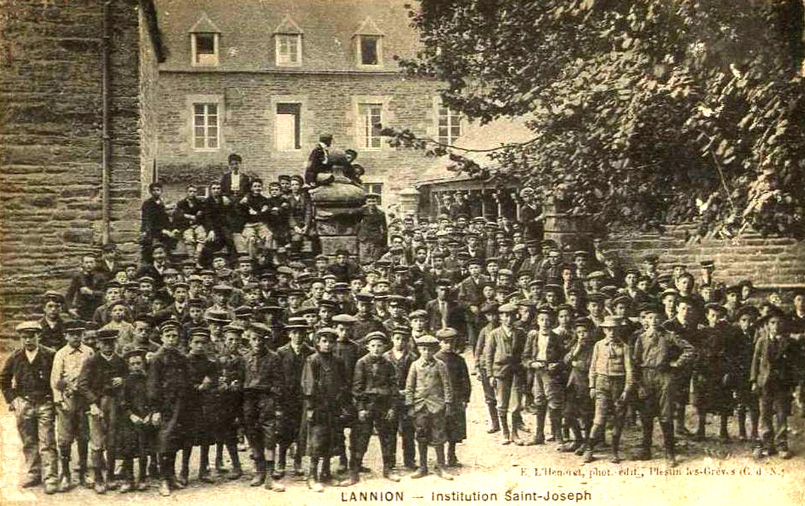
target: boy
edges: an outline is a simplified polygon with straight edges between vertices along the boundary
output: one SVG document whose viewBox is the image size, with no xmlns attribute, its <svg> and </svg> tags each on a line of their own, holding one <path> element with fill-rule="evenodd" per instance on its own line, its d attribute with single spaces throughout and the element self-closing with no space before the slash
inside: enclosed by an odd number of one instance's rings
<svg viewBox="0 0 805 506">
<path fill-rule="evenodd" d="M 109 305 L 109 309 L 110 321 L 99 330 L 110 329 L 117 330 L 116 352 L 121 353 L 123 349 L 131 345 L 133 341 L 134 331 L 133 325 L 124 319 L 127 314 L 126 305 L 120 300 L 116 300 Z"/>
<path fill-rule="evenodd" d="M 169 250 L 173 248 L 178 231 L 174 229 L 161 196 L 163 191 L 162 184 L 158 182 L 150 183 L 148 188 L 150 197 L 143 202 L 141 209 L 141 233 L 140 237 L 141 249 L 141 257 L 144 263 L 150 263 L 152 256 L 152 249 L 155 242 L 164 244 Z"/>
<path fill-rule="evenodd" d="M 317 352 L 307 358 L 303 371 L 301 381 L 304 400 L 304 425 L 307 432 L 307 453 L 310 459 L 310 468 L 308 478 L 308 486 L 315 492 L 323 492 L 323 487 L 320 481 L 318 467 L 320 460 L 323 464 L 322 474 L 329 474 L 329 463 L 331 452 L 339 426 L 338 419 L 342 412 L 349 404 L 349 389 L 346 370 L 342 361 L 332 353 L 337 337 L 336 330 L 322 327 L 316 334 Z"/>
<path fill-rule="evenodd" d="M 276 182 L 269 183 L 269 196 L 267 200 L 268 207 L 267 224 L 271 232 L 272 239 L 270 249 L 279 249 L 283 248 L 288 244 L 290 237 L 290 224 L 289 220 L 290 206 L 282 194 L 280 185 Z"/>
<path fill-rule="evenodd" d="M 83 255 L 80 270 L 81 271 L 74 275 L 65 297 L 65 307 L 72 316 L 87 321 L 91 320 L 95 310 L 101 303 L 103 295 L 103 287 L 105 280 L 102 274 L 96 271 L 96 258 L 92 255 Z"/>
<path fill-rule="evenodd" d="M 99 351 L 90 357 L 84 364 L 78 379 L 78 393 L 85 399 L 89 406 L 89 430 L 95 493 L 104 494 L 107 489 L 113 490 L 118 487 L 114 480 L 115 460 L 115 434 L 123 383 L 128 373 L 128 368 L 124 360 L 115 353 L 118 335 L 118 330 L 113 328 L 103 328 L 97 331 Z M 108 455 L 104 467 L 104 450 Z M 106 481 L 104 481 L 103 470 L 106 466 Z"/>
<path fill-rule="evenodd" d="M 218 389 L 215 409 L 217 414 L 214 424 L 215 429 L 216 449 L 215 468 L 217 473 L 222 474 L 228 471 L 223 466 L 223 450 L 225 446 L 232 462 L 232 470 L 228 476 L 228 480 L 235 480 L 241 477 L 243 473 L 237 448 L 238 440 L 238 422 L 242 408 L 242 392 L 245 373 L 245 362 L 241 352 L 242 328 L 232 325 L 228 325 L 222 328 L 220 324 L 225 322 L 213 322 L 209 317 L 211 334 L 214 327 L 219 329 L 222 334 L 223 348 L 220 352 L 216 349 L 209 356 L 217 362 L 219 375 L 218 380 Z M 211 318 L 218 318 L 216 314 Z"/>
<path fill-rule="evenodd" d="M 286 378 L 288 388 L 285 407 L 285 416 L 279 421 L 278 430 L 279 454 L 277 469 L 274 478 L 279 479 L 285 475 L 287 452 L 291 444 L 295 444 L 293 467 L 294 475 L 299 476 L 303 474 L 301 470 L 304 440 L 300 431 L 303 413 L 303 403 L 301 385 L 302 372 L 307 358 L 316 351 L 303 341 L 308 328 L 306 324 L 287 324 L 284 329 L 288 332 L 289 342 L 277 350 L 284 378 Z"/>
<path fill-rule="evenodd" d="M 154 429 L 151 419 L 153 410 L 147 398 L 146 379 L 145 370 L 147 349 L 133 349 L 125 353 L 125 360 L 130 368 L 124 383 L 120 406 L 120 412 L 116 452 L 123 460 L 122 471 L 124 482 L 119 489 L 120 493 L 147 490 L 148 486 L 146 479 L 146 463 L 153 441 Z M 133 464 L 134 457 L 138 459 L 139 471 L 135 483 Z"/>
<path fill-rule="evenodd" d="M 490 333 L 499 326 L 498 319 L 498 305 L 493 303 L 487 303 L 480 307 L 480 314 L 484 317 L 486 324 L 479 332 L 474 351 L 474 355 L 476 371 L 476 375 L 481 383 L 484 394 L 484 398 L 490 418 L 490 427 L 486 432 L 490 434 L 495 433 L 500 431 L 500 422 L 496 405 L 495 390 L 490 384 L 488 367 L 485 361 L 487 347 Z"/>
<path fill-rule="evenodd" d="M 279 356 L 269 349 L 259 332 L 248 332 L 248 339 L 250 348 L 245 358 L 245 370 L 243 388 L 243 422 L 248 441 L 255 464 L 256 472 L 249 485 L 253 487 L 264 485 L 265 489 L 277 492 L 284 492 L 285 486 L 275 482 L 273 477 L 274 465 L 274 448 L 276 444 L 276 433 L 277 421 L 284 418 L 284 404 L 287 397 L 287 384 L 282 372 Z"/>
<path fill-rule="evenodd" d="M 732 387 L 735 382 L 739 356 L 733 351 L 736 347 L 735 331 L 726 320 L 726 308 L 718 303 L 708 303 L 705 310 L 706 326 L 699 333 L 701 339 L 697 344 L 698 358 L 695 363 L 691 392 L 691 403 L 696 409 L 698 417 L 698 427 L 693 440 L 702 441 L 705 437 L 706 419 L 708 413 L 718 414 L 720 418 L 719 440 L 723 443 L 729 443 L 729 436 L 727 430 L 728 419 L 734 407 L 732 403 Z"/>
<path fill-rule="evenodd" d="M 360 469 L 374 429 L 380 440 L 383 470 L 383 477 L 394 482 L 399 482 L 399 477 L 391 473 L 391 445 L 394 440 L 395 403 L 396 385 L 396 370 L 393 364 L 382 355 L 389 342 L 383 332 L 372 332 L 365 339 L 369 353 L 357 361 L 352 386 L 352 395 L 357 409 L 357 419 L 353 424 L 351 439 L 351 459 L 349 467 L 349 478 L 341 485 L 348 486 L 358 483 Z"/>
<path fill-rule="evenodd" d="M 255 259 L 258 247 L 258 241 L 261 243 L 263 248 L 270 248 L 272 240 L 272 232 L 266 223 L 269 215 L 269 203 L 267 198 L 262 194 L 263 184 L 262 179 L 256 178 L 250 181 L 250 192 L 239 201 L 239 210 L 243 218 L 244 224 L 241 234 L 243 239 L 246 243 L 247 251 L 251 259 Z"/>
<path fill-rule="evenodd" d="M 454 479 L 445 469 L 444 445 L 446 438 L 446 413 L 452 409 L 453 395 L 452 388 L 446 366 L 434 357 L 440 341 L 433 336 L 425 335 L 416 342 L 422 356 L 411 365 L 406 382 L 406 403 L 408 414 L 414 421 L 419 457 L 419 470 L 410 477 L 418 480 L 428 474 L 427 458 L 429 444 L 435 448 L 437 459 L 436 475 L 446 480 Z"/>
<path fill-rule="evenodd" d="M 592 355 L 589 373 L 590 395 L 595 401 L 594 423 L 589 436 L 583 462 L 594 462 L 593 451 L 598 439 L 603 437 L 607 421 L 611 417 L 613 426 L 612 443 L 612 463 L 621 462 L 619 451 L 621 431 L 625 415 L 627 399 L 633 388 L 633 371 L 630 351 L 621 334 L 622 322 L 617 318 L 607 315 L 600 326 L 604 333 L 604 339 L 596 342 Z"/>
<path fill-rule="evenodd" d="M 587 318 L 577 318 L 574 323 L 575 339 L 564 359 L 566 367 L 570 368 L 570 372 L 566 387 L 566 397 L 564 407 L 564 419 L 574 437 L 573 442 L 568 442 L 559 449 L 564 452 L 574 452 L 578 455 L 583 455 L 583 446 L 590 433 L 594 412 L 594 405 L 589 394 L 589 371 L 594 342 L 591 330 L 592 324 Z"/>
<path fill-rule="evenodd" d="M 635 341 L 633 351 L 635 376 L 637 381 L 642 431 L 642 446 L 637 460 L 650 460 L 654 419 L 658 417 L 664 440 L 666 462 L 669 467 L 676 467 L 674 429 L 674 403 L 677 396 L 678 378 L 689 364 L 696 358 L 696 352 L 691 344 L 661 326 L 662 311 L 658 306 L 648 305 L 641 308 L 645 331 L 639 333 Z"/>
<path fill-rule="evenodd" d="M 175 209 L 173 217 L 173 222 L 184 242 L 186 247 L 187 254 L 197 261 L 199 260 L 206 238 L 206 232 L 201 222 L 201 215 L 202 203 L 197 197 L 198 189 L 195 185 L 191 184 L 186 187 L 186 197 L 178 202 Z"/>
<path fill-rule="evenodd" d="M 536 427 L 535 432 L 528 444 L 543 445 L 545 441 L 544 430 L 546 414 L 550 413 L 550 418 L 553 434 L 558 443 L 564 444 L 561 427 L 564 398 L 564 389 L 562 372 L 565 349 L 561 337 L 552 331 L 554 316 L 553 310 L 548 306 L 543 306 L 539 311 L 537 317 L 537 330 L 533 330 L 529 333 L 522 357 L 523 367 L 534 370 L 533 393 L 536 410 Z"/>
<path fill-rule="evenodd" d="M 503 445 L 520 442 L 518 428 L 512 423 L 510 434 L 508 413 L 511 409 L 511 420 L 515 422 L 520 419 L 521 391 L 524 378 L 521 362 L 526 340 L 526 336 L 523 330 L 514 326 L 514 318 L 517 311 L 517 306 L 513 304 L 504 304 L 498 308 L 500 326 L 489 333 L 485 356 L 485 363 L 490 380 L 490 385 L 495 391 L 495 397 L 497 401 L 497 410 L 503 433 Z"/>
<path fill-rule="evenodd" d="M 785 326 L 787 322 L 785 316 L 778 310 L 773 310 L 758 324 L 766 330 L 761 332 L 756 344 L 752 361 L 750 377 L 753 392 L 757 393 L 759 398 L 761 443 L 753 450 L 753 457 L 757 459 L 775 454 L 778 448 L 783 459 L 790 459 L 793 453 L 789 450 L 787 434 L 788 430 L 787 419 L 791 410 L 792 395 L 798 379 L 801 350 L 797 343 L 787 332 Z"/>
<path fill-rule="evenodd" d="M 55 353 L 50 379 L 57 420 L 57 441 L 62 467 L 62 473 L 59 484 L 59 492 L 66 492 L 72 488 L 70 468 L 71 448 L 73 441 L 77 441 L 78 446 L 79 464 L 78 478 L 81 485 L 85 485 L 88 444 L 88 432 L 86 410 L 83 400 L 78 394 L 78 378 L 84 364 L 95 352 L 80 341 L 86 325 L 78 321 L 65 322 L 64 328 L 67 344 Z"/>
<path fill-rule="evenodd" d="M 736 398 L 738 403 L 736 414 L 738 419 L 739 441 L 747 442 L 746 418 L 748 411 L 751 425 L 749 434 L 753 443 L 757 442 L 759 438 L 759 408 L 757 394 L 751 390 L 750 374 L 755 342 L 756 322 L 759 316 L 759 310 L 753 306 L 742 306 L 735 312 L 736 325 L 738 332 L 735 354 L 738 361 L 736 388 Z"/>
<path fill-rule="evenodd" d="M 54 433 L 54 417 L 53 400 L 49 382 L 55 353 L 39 345 L 39 335 L 42 326 L 36 321 L 28 321 L 19 324 L 15 329 L 22 342 L 22 348 L 17 350 L 7 358 L 0 373 L 0 388 L 10 411 L 14 412 L 18 431 L 22 444 L 26 477 L 21 484 L 22 488 L 30 488 L 38 485 L 44 481 L 46 494 L 50 495 L 57 492 L 58 480 L 57 471 L 58 465 Z"/>
<path fill-rule="evenodd" d="M 409 350 L 409 342 L 411 334 L 411 329 L 407 327 L 397 327 L 392 332 L 392 348 L 383 354 L 394 366 L 396 373 L 395 413 L 396 420 L 389 460 L 391 469 L 396 468 L 397 432 L 402 436 L 403 460 L 404 466 L 409 469 L 416 469 L 415 458 L 415 444 L 413 424 L 405 409 L 405 390 L 407 377 L 411 364 L 416 360 L 417 356 Z"/>
<path fill-rule="evenodd" d="M 441 361 L 445 364 L 449 378 L 454 402 L 450 411 L 446 413 L 446 435 L 448 443 L 447 462 L 447 467 L 460 467 L 456 452 L 456 445 L 466 439 L 467 433 L 466 406 L 469 402 L 471 393 L 471 386 L 468 369 L 465 360 L 454 349 L 458 335 L 455 329 L 449 328 L 437 331 L 436 336 L 440 341 L 440 351 L 435 355 L 436 359 Z"/>
<path fill-rule="evenodd" d="M 187 379 L 190 388 L 185 400 L 189 409 L 188 424 L 185 428 L 186 434 L 178 483 L 183 486 L 187 486 L 189 473 L 189 463 L 193 446 L 200 446 L 200 458 L 198 476 L 199 481 L 206 483 L 214 483 L 209 474 L 209 445 L 213 442 L 210 427 L 212 422 L 211 409 L 213 401 L 213 393 L 217 388 L 218 373 L 215 363 L 208 358 L 209 332 L 206 328 L 194 328 L 190 337 L 187 358 L 189 370 Z"/>
<path fill-rule="evenodd" d="M 148 400 L 154 408 L 153 422 L 159 427 L 156 446 L 160 461 L 159 465 L 160 481 L 159 493 L 163 496 L 170 496 L 172 488 L 185 488 L 175 481 L 175 460 L 177 450 L 183 446 L 183 428 L 186 424 L 188 416 L 186 398 L 190 389 L 189 380 L 189 362 L 179 349 L 181 324 L 176 320 L 168 319 L 160 325 L 162 345 L 152 358 L 147 377 L 147 386 Z"/>
</svg>

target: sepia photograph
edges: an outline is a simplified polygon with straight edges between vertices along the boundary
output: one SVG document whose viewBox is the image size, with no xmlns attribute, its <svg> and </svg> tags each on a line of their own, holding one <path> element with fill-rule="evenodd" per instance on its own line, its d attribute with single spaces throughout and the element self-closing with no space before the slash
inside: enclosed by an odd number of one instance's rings
<svg viewBox="0 0 805 506">
<path fill-rule="evenodd" d="M 483 505 L 693 506 L 805 504 L 805 0 L 0 0 L 0 464 L 0 505 L 170 504 L 184 506 Z"/>
</svg>

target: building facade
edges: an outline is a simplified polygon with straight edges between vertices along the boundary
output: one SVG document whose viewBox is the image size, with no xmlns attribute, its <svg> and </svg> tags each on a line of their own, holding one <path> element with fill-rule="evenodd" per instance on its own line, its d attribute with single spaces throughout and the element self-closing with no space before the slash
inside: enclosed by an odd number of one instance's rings
<svg viewBox="0 0 805 506">
<path fill-rule="evenodd" d="M 370 0 L 251 0 L 239 2 L 236 10 L 223 0 L 158 0 L 160 20 L 170 57 L 160 66 L 160 120 L 158 164 L 160 180 L 167 184 L 169 200 L 180 197 L 187 183 L 206 184 L 220 177 L 229 154 L 235 152 L 244 157 L 244 170 L 273 181 L 279 174 L 302 174 L 308 154 L 322 133 L 332 133 L 335 147 L 355 149 L 366 172 L 363 179 L 367 189 L 381 194 L 384 206 L 396 204 L 399 191 L 412 187 L 427 160 L 417 151 L 391 148 L 379 132 L 384 127 L 408 128 L 421 135 L 452 142 L 462 133 L 459 117 L 440 105 L 437 81 L 411 77 L 403 75 L 396 59 L 414 57 L 419 40 L 410 24 L 405 0 L 380 1 Z"/>
<path fill-rule="evenodd" d="M 0 177 L 3 190 L 0 196 L 0 265 L 0 335 L 7 336 L 19 320 L 35 313 L 41 306 L 40 294 L 49 289 L 64 291 L 84 254 L 99 254 L 101 243 L 115 241 L 125 255 L 134 254 L 139 230 L 139 210 L 142 188 L 149 183 L 156 147 L 156 116 L 154 112 L 158 61 L 164 57 L 158 35 L 155 9 L 150 0 L 113 0 L 109 2 L 82 0 L 47 2 L 16 0 L 3 3 L 0 39 L 0 99 L 2 103 Z"/>
</svg>

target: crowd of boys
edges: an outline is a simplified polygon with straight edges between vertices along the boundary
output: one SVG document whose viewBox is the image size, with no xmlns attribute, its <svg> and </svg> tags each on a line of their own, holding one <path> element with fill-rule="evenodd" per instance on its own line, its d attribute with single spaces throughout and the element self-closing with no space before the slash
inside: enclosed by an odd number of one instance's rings
<svg viewBox="0 0 805 506">
<path fill-rule="evenodd" d="M 0 378 L 3 395 L 17 419 L 25 457 L 25 488 L 43 484 L 47 493 L 65 492 L 80 484 L 98 492 L 143 490 L 155 479 L 163 496 L 188 485 L 193 449 L 199 452 L 197 480 L 211 484 L 216 476 L 236 480 L 246 472 L 238 453 L 248 448 L 252 462 L 250 485 L 281 493 L 285 475 L 305 476 L 309 489 L 319 492 L 339 475 L 342 487 L 358 483 L 372 435 L 378 435 L 383 477 L 395 483 L 406 468 L 413 480 L 428 475 L 428 447 L 435 449 L 437 476 L 453 479 L 447 468 L 460 466 L 456 448 L 467 436 L 467 411 L 473 375 L 481 387 L 489 416 L 489 433 L 501 433 L 501 444 L 540 445 L 550 441 L 590 462 L 610 426 L 612 461 L 619 462 L 622 428 L 639 422 L 643 436 L 636 459 L 651 460 L 654 418 L 661 428 L 667 465 L 676 466 L 675 437 L 706 438 L 707 415 L 719 417 L 718 439 L 729 442 L 727 418 L 737 415 L 739 440 L 751 441 L 755 458 L 776 454 L 791 457 L 786 421 L 796 401 L 803 408 L 802 335 L 805 331 L 805 291 L 794 293 L 793 309 L 784 313 L 780 299 L 756 302 L 750 281 L 728 286 L 716 281 L 714 262 L 702 262 L 699 279 L 680 264 L 660 273 L 658 256 L 645 256 L 641 268 L 622 268 L 615 252 L 605 250 L 598 239 L 590 250 L 566 251 L 541 236 L 539 214 L 526 222 L 470 216 L 459 198 L 433 221 L 406 216 L 388 222 L 371 195 L 366 211 L 383 247 L 358 261 L 345 250 L 311 257 L 300 247 L 285 247 L 295 232 L 303 242 L 316 237 L 310 221 L 248 221 L 236 234 L 259 238 L 239 250 L 225 215 L 187 212 L 202 204 L 185 201 L 175 208 L 188 219 L 188 228 L 175 228 L 177 220 L 152 219 L 165 209 L 155 185 L 143 210 L 145 251 L 140 265 L 120 264 L 114 244 L 105 246 L 100 258 L 85 256 L 65 295 L 51 291 L 43 295 L 43 318 L 16 327 L 23 346 L 6 359 Z M 242 202 L 245 215 L 264 212 L 257 180 L 247 183 L 233 171 L 211 187 L 212 205 Z M 272 183 L 268 215 L 288 202 L 279 183 Z M 188 255 L 180 257 L 172 250 L 178 236 L 186 239 Z M 686 428 L 686 406 L 694 408 L 697 425 L 692 433 Z M 535 208 L 533 189 L 521 193 L 524 207 Z M 302 179 L 292 179 L 291 195 L 304 191 Z M 534 415 L 534 425 L 524 423 L 526 412 Z M 250 189 L 242 199 L 233 188 Z M 75 444 L 78 466 L 71 464 Z"/>
</svg>

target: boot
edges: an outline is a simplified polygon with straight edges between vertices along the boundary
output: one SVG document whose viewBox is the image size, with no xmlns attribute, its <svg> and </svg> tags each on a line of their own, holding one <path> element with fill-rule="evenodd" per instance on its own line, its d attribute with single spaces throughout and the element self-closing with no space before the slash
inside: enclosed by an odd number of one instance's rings
<svg viewBox="0 0 805 506">
<path fill-rule="evenodd" d="M 348 478 L 344 480 L 340 483 L 340 486 L 345 487 L 351 486 L 357 484 L 360 480 L 360 468 L 362 456 L 357 455 L 353 454 L 351 459 Z"/>
<path fill-rule="evenodd" d="M 243 472 L 237 448 L 237 444 L 233 442 L 234 443 L 227 443 L 226 448 L 231 460 L 232 464 L 232 469 L 227 478 L 229 480 L 236 480 L 240 478 L 243 474 Z"/>
<path fill-rule="evenodd" d="M 697 430 L 693 437 L 693 441 L 704 441 L 706 434 L 706 414 L 700 411 L 698 415 L 698 421 Z"/>
<path fill-rule="evenodd" d="M 274 465 L 273 460 L 267 463 L 265 476 L 264 487 L 267 491 L 268 490 L 275 492 L 284 492 L 285 488 L 282 484 L 278 483 L 273 480 L 272 474 L 274 470 Z"/>
<path fill-rule="evenodd" d="M 583 445 L 582 440 L 583 442 L 581 431 L 577 419 L 568 419 L 568 423 L 566 424 L 569 430 L 573 437 L 573 442 L 568 441 L 558 449 L 563 452 L 574 452 Z"/>
<path fill-rule="evenodd" d="M 158 475 L 160 480 L 159 489 L 159 494 L 162 496 L 171 496 L 171 490 L 170 481 L 171 479 L 172 463 L 168 454 L 159 454 L 158 459 L 159 461 L 159 465 L 157 469 L 156 475 Z M 153 459 L 151 464 L 154 464 Z"/>
<path fill-rule="evenodd" d="M 727 425 L 728 419 L 727 415 L 722 414 L 720 417 L 719 440 L 722 444 L 726 444 L 730 442 L 730 438 L 728 432 Z"/>
<path fill-rule="evenodd" d="M 79 440 L 77 445 L 78 447 L 79 464 L 78 477 L 78 481 L 80 485 L 89 488 L 86 478 L 87 465 L 88 449 L 88 442 Z"/>
<path fill-rule="evenodd" d="M 447 472 L 445 463 L 444 446 L 442 445 L 435 446 L 437 458 L 437 464 L 435 474 L 443 479 L 450 481 L 453 480 L 453 476 Z"/>
<path fill-rule="evenodd" d="M 325 483 L 329 483 L 332 481 L 331 466 L 331 456 L 327 456 L 322 458 L 322 462 L 321 471 L 319 475 L 319 481 L 324 484 Z M 346 462 L 346 457 L 344 457 L 344 458 Z"/>
<path fill-rule="evenodd" d="M 132 459 L 125 459 L 123 462 L 123 467 L 122 472 L 123 478 L 123 482 L 119 489 L 120 494 L 131 492 L 134 488 L 133 461 Z"/>
<path fill-rule="evenodd" d="M 175 488 L 183 489 L 187 487 L 189 480 L 189 463 L 192 453 L 192 447 L 182 449 L 182 460 L 179 475 L 174 481 Z"/>
<path fill-rule="evenodd" d="M 532 436 L 529 440 L 527 444 L 530 445 L 541 445 L 545 443 L 544 428 L 545 424 L 546 408 L 541 406 L 536 406 L 535 425 L 535 430 Z"/>
<path fill-rule="evenodd" d="M 653 420 L 648 420 L 644 417 L 641 421 L 642 437 L 640 450 L 635 460 L 640 460 L 647 461 L 652 459 L 651 450 L 653 435 Z"/>
<path fill-rule="evenodd" d="M 738 425 L 739 441 L 743 443 L 747 442 L 746 417 L 746 408 L 742 408 L 738 410 L 737 417 Z"/>
<path fill-rule="evenodd" d="M 506 445 L 512 444 L 508 423 L 506 411 L 499 411 L 499 417 L 500 423 L 503 434 L 503 440 L 501 444 Z"/>
<path fill-rule="evenodd" d="M 385 453 L 381 447 L 381 452 L 383 464 L 382 476 L 388 480 L 394 482 L 400 482 L 400 477 L 393 473 L 392 468 L 393 460 L 391 460 L 391 454 L 390 449 L 386 449 Z"/>
<path fill-rule="evenodd" d="M 249 484 L 249 486 L 254 487 L 261 486 L 265 482 L 266 478 L 266 463 L 262 456 L 258 455 L 255 458 L 255 473 L 252 479 Z"/>
<path fill-rule="evenodd" d="M 447 465 L 449 467 L 461 467 L 461 465 L 457 458 L 456 451 L 456 443 L 452 442 L 448 442 Z"/>
<path fill-rule="evenodd" d="M 491 427 L 486 432 L 490 434 L 495 433 L 500 431 L 501 429 L 499 418 L 496 406 L 493 404 L 488 404 L 487 406 L 490 418 L 491 423 Z"/>
<path fill-rule="evenodd" d="M 552 431 L 555 435 L 555 440 L 558 444 L 563 445 L 564 443 L 564 436 L 562 420 L 562 416 L 561 412 L 557 409 L 549 409 L 550 417 L 551 421 Z"/>
<path fill-rule="evenodd" d="M 413 479 L 419 479 L 424 477 L 428 474 L 427 457 L 427 443 L 422 442 L 418 442 L 419 464 L 419 468 L 417 472 L 410 476 L 412 480 Z"/>
<path fill-rule="evenodd" d="M 224 445 L 221 443 L 216 443 L 216 451 L 214 465 L 215 472 L 218 474 L 225 474 L 229 471 L 224 467 L 223 460 Z"/>
<path fill-rule="evenodd" d="M 621 458 L 619 454 L 620 444 L 620 439 L 621 435 L 618 433 L 617 435 L 613 434 L 612 441 L 612 456 L 610 460 L 613 463 L 617 464 L 621 462 Z"/>
<path fill-rule="evenodd" d="M 201 452 L 199 466 L 198 479 L 202 482 L 211 484 L 216 482 L 210 477 L 209 460 L 209 446 L 201 446 Z"/>
<path fill-rule="evenodd" d="M 145 456 L 141 456 L 138 461 L 139 472 L 135 480 L 134 486 L 135 490 L 139 491 L 143 491 L 148 489 L 147 477 L 147 464 Z"/>
<path fill-rule="evenodd" d="M 107 490 L 103 474 L 104 465 L 103 458 L 103 451 L 98 450 L 94 450 L 92 459 L 93 463 L 94 491 L 98 494 L 104 494 Z"/>
<path fill-rule="evenodd" d="M 58 486 L 58 492 L 66 492 L 72 489 L 73 487 L 71 480 L 71 471 L 70 466 L 69 447 L 66 452 L 62 452 L 62 455 L 68 455 L 61 458 L 61 475 L 60 480 Z"/>
<path fill-rule="evenodd" d="M 339 464 L 336 470 L 337 473 L 341 474 L 346 472 L 350 469 L 348 460 L 345 453 L 340 455 L 339 456 Z M 329 465 L 328 467 L 328 475 L 329 473 Z"/>
<path fill-rule="evenodd" d="M 583 463 L 590 463 L 595 460 L 593 452 L 597 442 L 597 436 L 594 429 L 589 436 L 586 447 L 584 452 L 584 456 Z"/>
<path fill-rule="evenodd" d="M 288 447 L 284 445 L 280 445 L 279 450 L 279 457 L 276 469 L 273 471 L 272 476 L 273 478 L 278 480 L 284 477 L 286 464 L 287 454 Z"/>
<path fill-rule="evenodd" d="M 676 434 L 682 436 L 691 436 L 691 433 L 687 429 L 685 425 L 685 405 L 677 407 L 675 418 Z"/>
<path fill-rule="evenodd" d="M 319 481 L 318 470 L 318 466 L 319 458 L 310 457 L 310 468 L 307 483 L 309 488 L 314 492 L 321 493 L 324 491 L 324 487 L 322 485 Z"/>
</svg>

